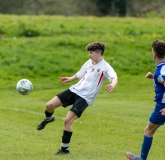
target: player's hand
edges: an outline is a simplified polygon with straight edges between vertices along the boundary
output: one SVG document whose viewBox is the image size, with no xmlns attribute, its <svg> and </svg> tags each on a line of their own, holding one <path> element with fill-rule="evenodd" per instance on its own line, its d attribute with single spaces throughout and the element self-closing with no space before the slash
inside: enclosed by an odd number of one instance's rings
<svg viewBox="0 0 165 160">
<path fill-rule="evenodd" d="M 114 88 L 114 87 L 112 84 L 108 84 L 106 87 L 106 91 L 109 92 L 111 92 Z"/>
<path fill-rule="evenodd" d="M 66 83 L 70 82 L 70 77 L 59 77 L 61 83 Z"/>
<path fill-rule="evenodd" d="M 165 108 L 164 108 L 160 110 L 161 114 L 161 115 L 165 116 Z"/>
<path fill-rule="evenodd" d="M 154 75 L 150 72 L 149 71 L 146 75 L 146 78 L 153 79 L 154 77 Z"/>
</svg>

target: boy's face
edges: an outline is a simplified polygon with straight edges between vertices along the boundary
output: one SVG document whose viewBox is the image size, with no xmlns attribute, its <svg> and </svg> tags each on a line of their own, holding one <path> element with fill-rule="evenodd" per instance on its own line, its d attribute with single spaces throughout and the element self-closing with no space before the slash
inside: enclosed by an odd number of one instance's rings
<svg viewBox="0 0 165 160">
<path fill-rule="evenodd" d="M 97 61 L 97 60 L 100 56 L 101 55 L 100 52 L 90 51 L 89 52 L 89 56 L 92 61 Z"/>
</svg>

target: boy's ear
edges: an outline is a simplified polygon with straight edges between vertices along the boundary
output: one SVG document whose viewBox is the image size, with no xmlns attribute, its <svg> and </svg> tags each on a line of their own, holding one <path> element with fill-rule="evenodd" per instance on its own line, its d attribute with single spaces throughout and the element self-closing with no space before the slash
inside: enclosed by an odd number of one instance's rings
<svg viewBox="0 0 165 160">
<path fill-rule="evenodd" d="M 156 52 L 154 50 L 153 55 L 154 59 L 156 56 Z"/>
</svg>

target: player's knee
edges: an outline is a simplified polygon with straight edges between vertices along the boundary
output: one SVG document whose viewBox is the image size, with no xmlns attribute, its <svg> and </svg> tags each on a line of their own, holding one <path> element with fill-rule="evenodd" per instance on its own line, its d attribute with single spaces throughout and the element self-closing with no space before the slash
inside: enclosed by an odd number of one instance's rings
<svg viewBox="0 0 165 160">
<path fill-rule="evenodd" d="M 64 125 L 66 125 L 70 122 L 69 121 L 66 117 L 64 120 Z"/>
<path fill-rule="evenodd" d="M 49 111 L 53 109 L 53 104 L 49 103 L 46 104 L 46 109 Z"/>
<path fill-rule="evenodd" d="M 146 134 L 148 132 L 148 128 L 146 127 L 144 130 L 144 134 Z"/>
<path fill-rule="evenodd" d="M 71 125 L 73 123 L 69 120 L 71 119 L 66 118 L 65 117 L 64 122 L 65 127 L 67 125 Z"/>
<path fill-rule="evenodd" d="M 147 127 L 146 127 L 144 131 L 145 135 L 151 137 L 149 136 L 153 136 L 155 132 L 156 131 L 152 130 Z"/>
</svg>

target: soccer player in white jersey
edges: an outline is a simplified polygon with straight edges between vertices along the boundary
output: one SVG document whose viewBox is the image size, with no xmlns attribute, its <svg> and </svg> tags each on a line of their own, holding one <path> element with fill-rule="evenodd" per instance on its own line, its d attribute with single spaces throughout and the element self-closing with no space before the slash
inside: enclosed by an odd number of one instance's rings
<svg viewBox="0 0 165 160">
<path fill-rule="evenodd" d="M 159 127 L 165 123 L 165 42 L 158 40 L 157 40 L 152 43 L 152 50 L 153 58 L 155 59 L 156 63 L 156 68 L 154 74 L 153 74 L 150 72 L 147 73 L 146 78 L 153 79 L 155 88 L 155 96 L 154 100 L 156 103 L 155 107 L 153 111 L 150 116 L 147 127 L 145 129 L 144 133 L 144 137 L 143 142 L 141 148 L 141 152 L 140 156 L 137 156 L 132 153 L 128 152 L 127 151 L 126 155 L 129 160 L 147 160 L 148 154 L 152 145 L 153 138 L 154 134 Z"/>
<path fill-rule="evenodd" d="M 105 44 L 101 42 L 96 42 L 86 45 L 86 49 L 89 53 L 89 57 L 90 59 L 86 62 L 84 64 L 81 68 L 76 74 L 71 77 L 60 77 L 60 82 L 62 83 L 66 83 L 79 79 L 78 83 L 74 85 L 73 85 L 68 89 L 61 93 L 57 95 L 46 104 L 45 117 L 45 118 L 37 127 L 38 130 L 43 130 L 47 123 L 51 122 L 55 119 L 53 115 L 54 111 L 57 107 L 62 106 L 65 108 L 70 105 L 73 105 L 70 110 L 67 114 L 64 121 L 64 127 L 62 139 L 61 149 L 59 149 L 55 155 L 62 154 L 66 154 L 70 153 L 69 150 L 69 145 L 72 134 L 72 124 L 76 119 L 80 117 L 83 112 L 88 106 L 92 105 L 103 83 L 106 79 L 108 79 L 110 83 L 106 86 L 105 91 L 110 92 L 113 90 L 117 83 L 117 75 L 113 68 L 110 65 L 110 64 L 105 61 L 103 56 L 105 49 Z"/>
</svg>

